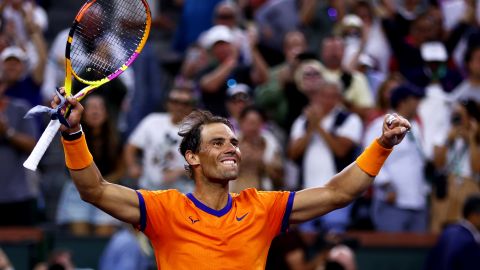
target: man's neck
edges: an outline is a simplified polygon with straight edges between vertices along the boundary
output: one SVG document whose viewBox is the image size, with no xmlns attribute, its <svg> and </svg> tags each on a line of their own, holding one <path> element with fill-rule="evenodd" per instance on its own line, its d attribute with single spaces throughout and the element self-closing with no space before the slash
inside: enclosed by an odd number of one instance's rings
<svg viewBox="0 0 480 270">
<path fill-rule="evenodd" d="M 224 184 L 215 183 L 203 181 L 197 181 L 195 189 L 193 193 L 196 199 L 200 201 L 207 206 L 212 209 L 218 210 L 222 209 L 227 205 L 228 201 L 228 183 Z"/>
</svg>

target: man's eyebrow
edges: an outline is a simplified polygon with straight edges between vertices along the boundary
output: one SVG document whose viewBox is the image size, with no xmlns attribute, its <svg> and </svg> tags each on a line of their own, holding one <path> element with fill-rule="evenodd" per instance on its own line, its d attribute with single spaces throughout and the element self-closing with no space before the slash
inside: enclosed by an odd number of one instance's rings
<svg viewBox="0 0 480 270">
<path fill-rule="evenodd" d="M 212 142 L 218 142 L 223 141 L 221 142 L 225 141 L 225 138 L 219 137 L 215 137 L 217 138 L 213 138 L 209 141 Z"/>
</svg>

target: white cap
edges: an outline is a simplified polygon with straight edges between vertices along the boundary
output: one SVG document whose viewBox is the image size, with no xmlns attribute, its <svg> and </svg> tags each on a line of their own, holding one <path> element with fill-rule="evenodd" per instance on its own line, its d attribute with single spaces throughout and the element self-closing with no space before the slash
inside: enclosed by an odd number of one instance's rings
<svg viewBox="0 0 480 270">
<path fill-rule="evenodd" d="M 439 42 L 427 42 L 422 44 L 420 49 L 421 51 L 421 56 L 424 61 L 429 62 L 443 62 L 447 60 L 448 58 L 447 52 L 445 47 L 443 43 Z"/>
<path fill-rule="evenodd" d="M 10 58 L 15 58 L 21 61 L 25 61 L 28 59 L 27 54 L 19 47 L 15 46 L 11 46 L 6 48 L 1 52 L 0 57 L 1 60 L 4 61 Z"/>
<path fill-rule="evenodd" d="M 245 84 L 239 83 L 240 84 L 235 84 L 235 85 L 228 88 L 227 91 L 227 96 L 230 97 L 234 96 L 234 95 L 242 93 L 248 95 L 249 95 L 250 89 L 250 87 L 249 86 Z"/>
<path fill-rule="evenodd" d="M 234 40 L 234 36 L 232 32 L 227 26 L 223 25 L 218 25 L 214 26 L 208 30 L 202 35 L 200 39 L 200 43 L 203 47 L 207 49 L 211 48 L 214 44 L 221 41 L 229 43 L 232 43 Z"/>
<path fill-rule="evenodd" d="M 360 17 L 356 15 L 352 14 L 348 14 L 347 16 L 346 14 L 342 20 L 342 26 L 346 27 L 351 26 L 349 27 L 354 27 L 361 28 L 363 25 L 363 23 Z"/>
</svg>

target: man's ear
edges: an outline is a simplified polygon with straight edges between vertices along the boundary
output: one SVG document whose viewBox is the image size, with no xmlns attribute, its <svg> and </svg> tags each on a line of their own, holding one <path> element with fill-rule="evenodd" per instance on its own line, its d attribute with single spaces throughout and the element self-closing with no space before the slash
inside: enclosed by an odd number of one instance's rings
<svg viewBox="0 0 480 270">
<path fill-rule="evenodd" d="M 199 159 L 198 155 L 191 151 L 192 150 L 187 150 L 185 154 L 185 158 L 188 164 L 192 166 L 199 165 Z"/>
</svg>

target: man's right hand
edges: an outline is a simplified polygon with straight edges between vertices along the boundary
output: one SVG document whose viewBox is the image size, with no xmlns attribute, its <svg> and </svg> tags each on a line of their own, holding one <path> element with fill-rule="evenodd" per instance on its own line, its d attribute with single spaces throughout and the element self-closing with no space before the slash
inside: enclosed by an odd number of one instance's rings
<svg viewBox="0 0 480 270">
<path fill-rule="evenodd" d="M 81 117 L 83 113 L 84 108 L 77 100 L 77 99 L 72 96 L 66 97 L 68 106 L 70 104 L 70 112 L 67 118 L 67 120 L 72 128 L 69 128 L 63 125 L 60 127 L 60 131 L 68 133 L 74 133 L 80 130 L 80 123 Z M 51 108 L 56 108 L 61 102 L 59 97 L 55 95 L 51 103 Z M 59 89 L 60 94 L 65 95 L 65 91 L 63 87 Z M 62 114 L 65 114 L 66 108 L 65 106 L 61 111 Z"/>
</svg>

